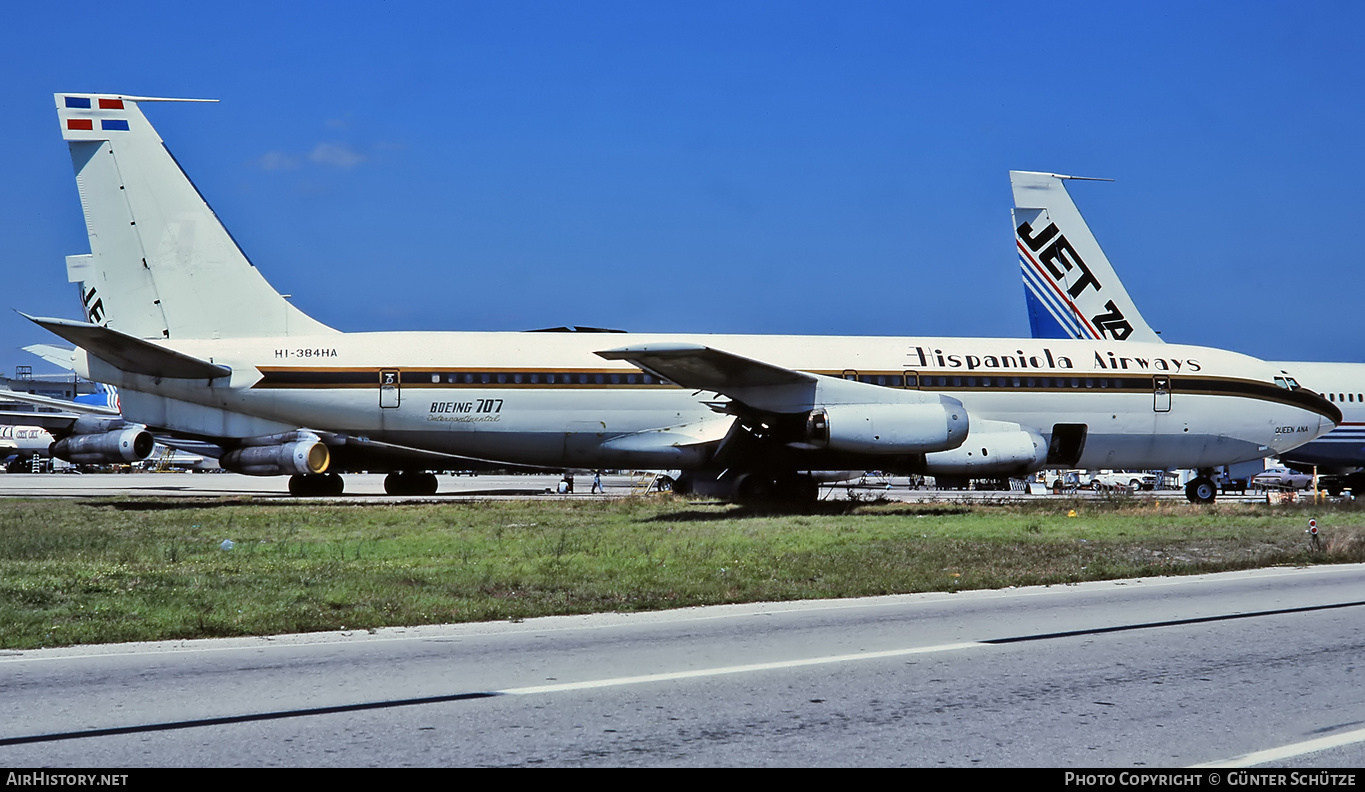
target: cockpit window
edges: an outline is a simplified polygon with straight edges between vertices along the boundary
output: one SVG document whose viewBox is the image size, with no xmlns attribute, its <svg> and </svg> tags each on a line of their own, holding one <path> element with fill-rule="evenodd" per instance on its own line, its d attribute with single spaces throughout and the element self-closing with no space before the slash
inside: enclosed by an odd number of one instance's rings
<svg viewBox="0 0 1365 792">
<path fill-rule="evenodd" d="M 1294 378 L 1293 378 L 1284 373 L 1283 377 L 1278 375 L 1274 377 L 1275 384 L 1278 386 L 1292 391 L 1299 390 L 1301 387 Z"/>
</svg>

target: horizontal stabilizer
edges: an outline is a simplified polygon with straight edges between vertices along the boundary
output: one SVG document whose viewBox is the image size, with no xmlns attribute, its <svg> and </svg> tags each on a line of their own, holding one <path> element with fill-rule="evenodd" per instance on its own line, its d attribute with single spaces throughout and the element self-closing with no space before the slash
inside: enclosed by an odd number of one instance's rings
<svg viewBox="0 0 1365 792">
<path fill-rule="evenodd" d="M 231 375 L 231 369 L 225 366 L 214 364 L 102 326 L 62 319 L 33 317 L 20 313 L 26 318 L 124 371 L 151 376 L 181 379 L 211 379 Z"/>
<path fill-rule="evenodd" d="M 22 348 L 23 350 L 39 357 L 51 364 L 69 371 L 75 370 L 72 358 L 72 349 L 49 344 L 33 344 Z"/>
</svg>

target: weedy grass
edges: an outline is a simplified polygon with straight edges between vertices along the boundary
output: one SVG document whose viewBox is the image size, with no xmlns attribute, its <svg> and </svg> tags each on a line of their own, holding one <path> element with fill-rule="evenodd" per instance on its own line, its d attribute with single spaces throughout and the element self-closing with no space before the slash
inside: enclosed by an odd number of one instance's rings
<svg viewBox="0 0 1365 792">
<path fill-rule="evenodd" d="M 563 498 L 408 505 L 141 499 L 0 501 L 0 647 L 11 649 L 89 643 L 252 635 L 523 618 L 554 614 L 648 610 L 697 605 L 973 589 L 1217 571 L 1275 565 L 1365 562 L 1365 510 L 1352 504 L 1220 505 L 1204 507 L 1128 499 L 1024 502 L 978 505 L 830 501 L 798 512 L 660 498 L 601 501 Z M 1323 548 L 1311 549 L 1305 531 L 1310 516 L 1319 520 Z"/>
</svg>

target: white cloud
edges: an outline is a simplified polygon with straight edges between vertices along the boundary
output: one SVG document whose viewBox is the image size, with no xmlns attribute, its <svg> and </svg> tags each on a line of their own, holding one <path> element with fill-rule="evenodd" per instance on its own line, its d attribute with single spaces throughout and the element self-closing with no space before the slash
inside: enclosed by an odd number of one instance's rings
<svg viewBox="0 0 1365 792">
<path fill-rule="evenodd" d="M 257 159 L 256 164 L 259 168 L 266 171 L 285 170 L 292 170 L 297 168 L 299 164 L 298 159 L 279 151 L 271 151 Z"/>
<path fill-rule="evenodd" d="M 317 144 L 309 154 L 308 157 L 311 161 L 344 169 L 349 169 L 359 164 L 365 160 L 364 156 L 356 152 L 344 144 L 323 142 Z"/>
</svg>

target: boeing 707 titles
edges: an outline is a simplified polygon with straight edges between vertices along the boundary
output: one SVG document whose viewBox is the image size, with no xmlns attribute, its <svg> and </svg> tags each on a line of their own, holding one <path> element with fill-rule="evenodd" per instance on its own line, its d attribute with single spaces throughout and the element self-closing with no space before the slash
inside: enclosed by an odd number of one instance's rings
<svg viewBox="0 0 1365 792">
<path fill-rule="evenodd" d="M 125 418 L 162 430 L 216 443 L 222 467 L 247 473 L 292 475 L 296 492 L 340 492 L 339 471 L 394 469 L 392 491 L 433 491 L 436 479 L 420 471 L 456 466 L 455 458 L 560 468 L 682 469 L 681 487 L 726 497 L 814 498 L 813 471 L 871 469 L 962 478 L 1023 475 L 1047 466 L 1111 468 L 1209 467 L 1285 451 L 1330 431 L 1341 417 L 1336 406 L 1313 392 L 1295 388 L 1272 366 L 1249 356 L 1203 347 L 1064 340 L 655 334 L 420 332 L 342 333 L 309 317 L 278 294 L 245 257 L 144 117 L 139 103 L 163 100 L 104 94 L 57 93 L 58 119 L 73 161 L 92 252 L 67 258 L 68 278 L 81 284 L 85 320 L 33 319 L 78 347 L 74 361 L 81 376 L 119 386 Z"/>
</svg>

